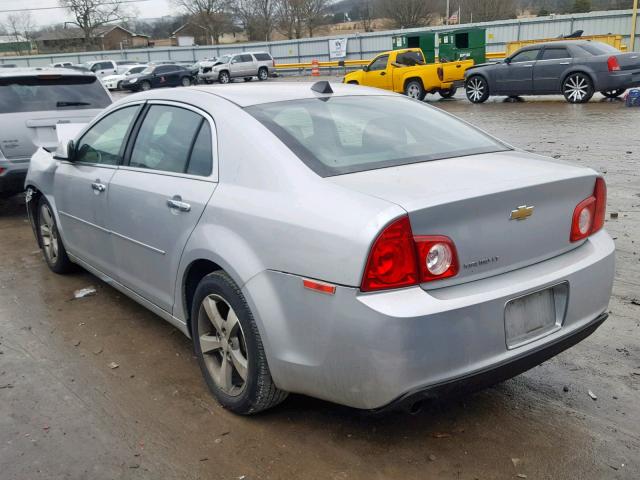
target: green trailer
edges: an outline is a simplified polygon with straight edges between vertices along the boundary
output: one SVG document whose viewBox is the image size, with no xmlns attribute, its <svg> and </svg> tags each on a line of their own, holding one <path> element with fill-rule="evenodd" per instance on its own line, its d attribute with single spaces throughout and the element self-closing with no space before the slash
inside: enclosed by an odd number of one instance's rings
<svg viewBox="0 0 640 480">
<path fill-rule="evenodd" d="M 439 51 L 438 55 L 441 61 L 446 60 L 451 61 L 469 59 L 473 59 L 476 64 L 485 63 L 486 59 L 486 28 L 474 28 L 458 29 L 439 33 Z"/>
<path fill-rule="evenodd" d="M 422 32 L 420 33 L 416 33 L 392 36 L 392 44 L 393 50 L 396 50 L 408 48 L 420 48 L 422 51 L 427 63 L 434 63 L 436 58 L 436 34 L 432 32 Z"/>
</svg>

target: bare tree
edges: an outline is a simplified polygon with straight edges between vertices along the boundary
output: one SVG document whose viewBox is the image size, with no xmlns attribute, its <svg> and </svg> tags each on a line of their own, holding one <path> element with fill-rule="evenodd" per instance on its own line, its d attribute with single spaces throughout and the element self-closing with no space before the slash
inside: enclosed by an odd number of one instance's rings
<svg viewBox="0 0 640 480">
<path fill-rule="evenodd" d="M 196 24 L 204 28 L 210 38 L 212 38 L 214 43 L 218 44 L 221 36 L 230 30 L 232 25 L 232 21 L 230 13 L 229 0 L 173 0 L 176 6 L 190 15 L 192 21 Z"/>
<path fill-rule="evenodd" d="M 469 20 L 472 16 L 474 22 L 478 22 L 489 21 L 512 18 L 516 18 L 517 8 L 515 0 L 465 0 L 457 2 L 452 2 L 452 12 L 460 6 L 460 10 L 465 22 Z"/>
<path fill-rule="evenodd" d="M 74 20 L 68 23 L 75 24 L 83 31 L 84 37 L 85 48 L 89 49 L 92 46 L 94 37 L 97 29 L 105 25 L 116 21 L 123 20 L 128 16 L 122 0 L 109 0 L 107 3 L 99 0 L 59 0 L 60 5 L 68 10 L 72 16 Z"/>
<path fill-rule="evenodd" d="M 369 32 L 373 31 L 372 28 L 373 21 L 376 17 L 376 4 L 375 0 L 361 0 L 359 8 L 360 17 L 363 24 L 363 28 L 365 32 Z"/>
<path fill-rule="evenodd" d="M 433 0 L 379 0 L 379 6 L 380 14 L 391 20 L 394 28 L 410 28 L 424 26 L 430 21 L 437 8 Z"/>
<path fill-rule="evenodd" d="M 242 23 L 250 40 L 260 40 L 269 41 L 275 26 L 276 20 L 276 8 L 279 0 L 235 0 L 233 3 L 233 10 L 237 17 Z"/>
<path fill-rule="evenodd" d="M 323 23 L 325 14 L 326 14 L 329 2 L 328 0 L 304 0 L 302 3 L 304 22 L 308 32 L 309 37 L 313 37 L 314 30 Z"/>
<path fill-rule="evenodd" d="M 304 28 L 304 7 L 305 0 L 279 0 L 276 5 L 276 13 L 275 28 L 289 39 L 298 39 L 303 36 Z"/>
<path fill-rule="evenodd" d="M 15 41 L 15 50 L 18 55 L 22 55 L 22 47 L 25 42 L 29 45 L 26 48 L 26 53 L 30 54 L 36 26 L 32 16 L 29 11 L 22 12 L 8 15 L 6 25 L 6 31 Z"/>
</svg>

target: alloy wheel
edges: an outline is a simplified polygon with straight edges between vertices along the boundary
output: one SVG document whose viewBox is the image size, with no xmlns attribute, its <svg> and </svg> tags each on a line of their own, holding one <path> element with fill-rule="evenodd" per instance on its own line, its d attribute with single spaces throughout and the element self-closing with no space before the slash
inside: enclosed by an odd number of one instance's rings
<svg viewBox="0 0 640 480">
<path fill-rule="evenodd" d="M 409 98 L 420 100 L 421 91 L 420 87 L 414 83 L 410 85 L 409 85 L 406 93 Z"/>
<path fill-rule="evenodd" d="M 266 80 L 268 77 L 268 72 L 264 69 L 260 69 L 259 74 L 259 79 L 262 80 Z"/>
<path fill-rule="evenodd" d="M 230 77 L 228 73 L 224 72 L 221 72 L 219 76 L 219 82 L 223 84 L 226 84 L 230 82 Z"/>
<path fill-rule="evenodd" d="M 244 332 L 237 316 L 230 304 L 222 297 L 214 293 L 204 298 L 200 308 L 198 319 L 198 339 L 205 365 L 217 387 L 226 394 L 234 397 L 239 395 L 245 390 L 248 373 L 248 356 Z"/>
<path fill-rule="evenodd" d="M 45 255 L 50 264 L 55 264 L 57 260 L 59 250 L 58 235 L 52 213 L 48 205 L 44 204 L 41 208 L 39 218 L 39 227 Z"/>
<path fill-rule="evenodd" d="M 479 102 L 484 96 L 486 87 L 483 81 L 480 78 L 476 77 L 470 80 L 467 85 L 466 90 L 467 96 L 471 101 L 475 102 Z"/>
<path fill-rule="evenodd" d="M 575 75 L 570 77 L 569 77 L 565 83 L 564 92 L 566 98 L 572 102 L 579 102 L 583 101 L 588 94 L 589 85 L 587 81 L 583 76 L 579 75 Z"/>
</svg>

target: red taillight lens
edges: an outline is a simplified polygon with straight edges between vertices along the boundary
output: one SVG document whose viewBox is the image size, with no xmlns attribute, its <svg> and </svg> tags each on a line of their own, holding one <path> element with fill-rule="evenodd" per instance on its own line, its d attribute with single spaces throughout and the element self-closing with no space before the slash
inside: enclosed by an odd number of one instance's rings
<svg viewBox="0 0 640 480">
<path fill-rule="evenodd" d="M 603 178 L 597 177 L 593 195 L 582 201 L 578 204 L 574 210 L 572 221 L 570 237 L 570 242 L 575 242 L 583 239 L 603 228 L 606 208 L 606 185 Z"/>
<path fill-rule="evenodd" d="M 454 244 L 448 237 L 442 236 L 416 236 L 415 241 L 418 254 L 421 282 L 426 282 L 451 277 L 458 273 L 458 268 L 457 253 Z"/>
<path fill-rule="evenodd" d="M 437 70 L 437 75 L 439 80 L 442 81 L 444 77 L 443 67 L 438 67 Z"/>
<path fill-rule="evenodd" d="M 367 263 L 361 286 L 361 291 L 371 291 L 411 286 L 419 283 L 442 279 L 456 275 L 458 271 L 457 253 L 454 244 L 447 236 L 413 236 L 409 218 L 404 216 L 389 224 L 380 234 L 372 246 Z"/>
<path fill-rule="evenodd" d="M 403 287 L 417 284 L 418 278 L 416 255 L 409 218 L 404 216 L 388 225 L 377 238 L 371 249 L 362 282 L 361 290 L 366 291 Z"/>
<path fill-rule="evenodd" d="M 620 71 L 621 69 L 617 57 L 613 56 L 610 56 L 607 60 L 607 65 L 610 72 L 616 71 Z"/>
<path fill-rule="evenodd" d="M 5 170 L 5 169 L 0 167 L 0 176 Z"/>
</svg>

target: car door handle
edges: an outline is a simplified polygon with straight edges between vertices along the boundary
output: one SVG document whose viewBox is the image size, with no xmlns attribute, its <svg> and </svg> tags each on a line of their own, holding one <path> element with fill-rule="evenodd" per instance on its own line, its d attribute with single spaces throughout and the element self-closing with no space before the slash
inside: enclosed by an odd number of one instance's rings
<svg viewBox="0 0 640 480">
<path fill-rule="evenodd" d="M 96 182 L 95 182 L 91 184 L 92 189 L 97 192 L 100 193 L 105 191 L 106 190 L 106 186 L 103 184 Z"/>
<path fill-rule="evenodd" d="M 535 65 L 531 64 L 527 64 L 529 65 L 523 65 L 523 67 L 531 68 Z"/>
<path fill-rule="evenodd" d="M 170 209 L 175 210 L 182 212 L 189 212 L 191 209 L 191 205 L 182 201 L 174 199 L 170 199 L 168 200 L 167 201 L 167 205 Z"/>
<path fill-rule="evenodd" d="M 386 71 L 385 73 L 384 71 L 379 74 L 382 76 L 386 75 Z"/>
<path fill-rule="evenodd" d="M 569 65 L 572 63 L 570 62 L 560 62 L 560 65 Z"/>
</svg>

